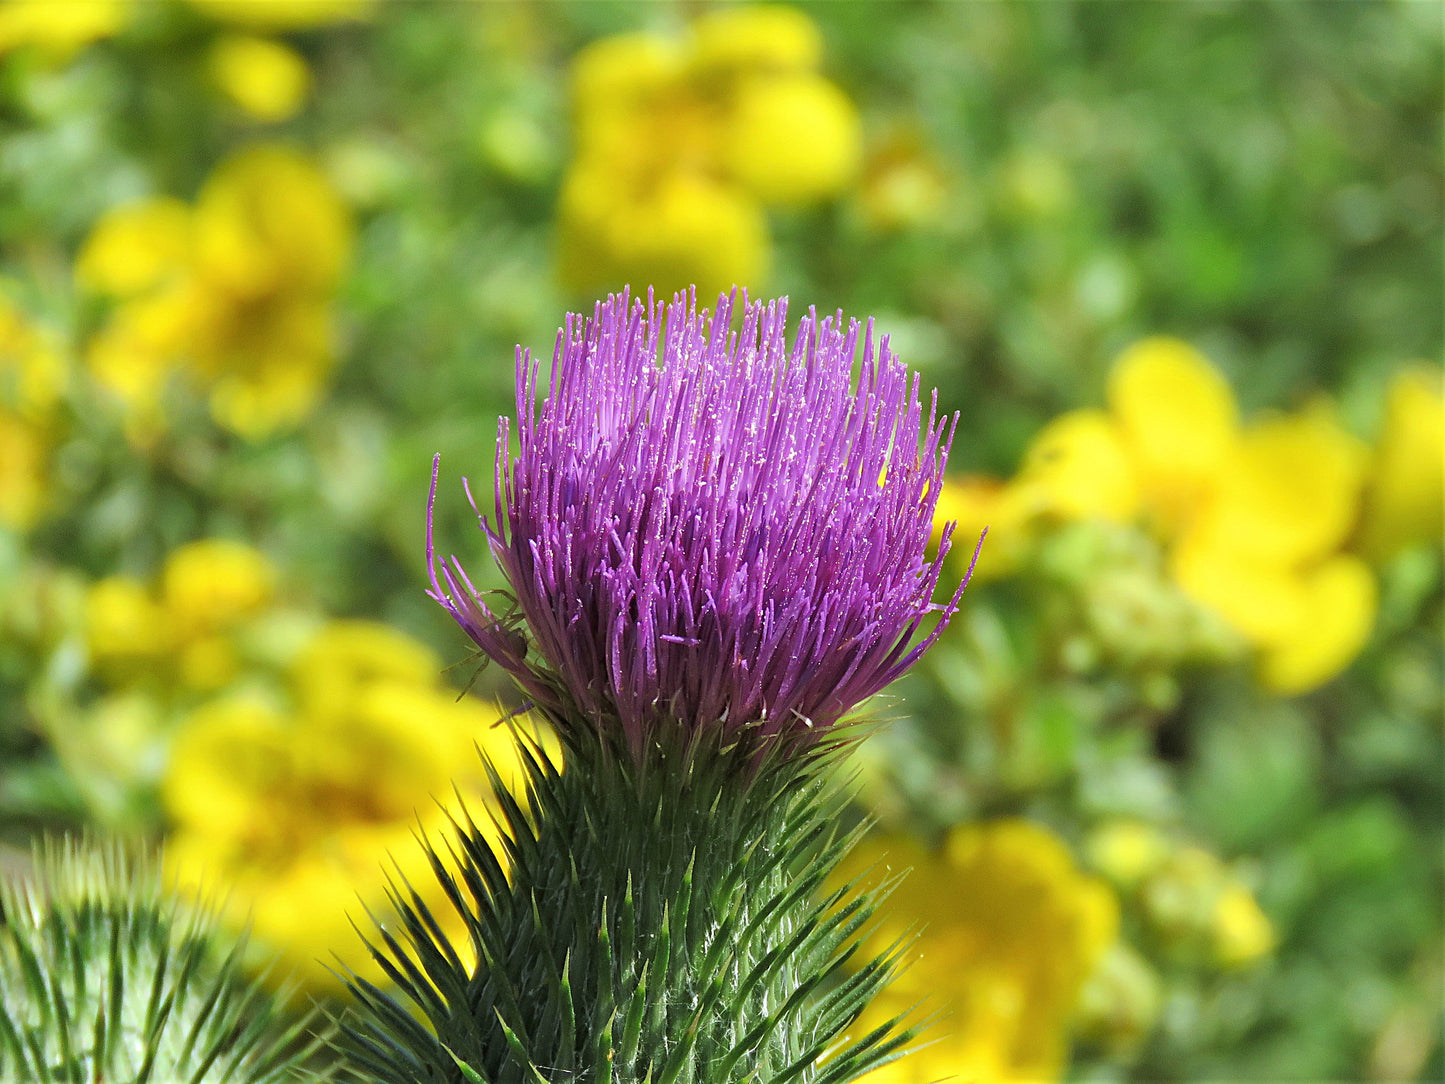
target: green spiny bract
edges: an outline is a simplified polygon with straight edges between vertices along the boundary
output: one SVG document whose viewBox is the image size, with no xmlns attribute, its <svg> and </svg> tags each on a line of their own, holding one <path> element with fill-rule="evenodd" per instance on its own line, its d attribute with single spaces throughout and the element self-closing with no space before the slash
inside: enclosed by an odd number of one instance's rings
<svg viewBox="0 0 1445 1084">
<path fill-rule="evenodd" d="M 644 1084 L 843 1084 L 895 1056 L 913 1034 L 896 1023 L 863 1036 L 847 1036 L 858 1013 L 892 976 L 898 955 L 858 961 L 858 937 L 877 901 L 825 883 L 853 836 L 836 830 L 842 800 L 829 779 L 843 743 L 835 733 L 807 749 L 705 732 L 668 749 L 654 744 L 640 764 L 630 749 L 583 728 L 566 736 L 566 769 L 534 745 L 528 748 L 525 796 L 510 797 L 498 778 L 500 834 L 466 820 L 445 849 L 428 840 L 434 870 L 469 933 L 469 944 L 447 939 L 450 917 L 434 915 L 408 885 L 394 889 L 400 928 L 380 931 L 372 951 L 394 982 L 396 994 L 357 978 L 351 985 L 362 1011 L 347 1026 L 353 1057 L 385 1084 Z"/>
<path fill-rule="evenodd" d="M 167 895 L 154 856 L 130 856 L 119 848 L 64 844 L 38 848 L 32 873 L 0 887 L 0 1084 L 273 1084 L 300 1079 L 330 1079 L 329 1072 L 306 1069 L 317 1048 L 306 1018 L 287 1019 L 270 992 L 241 973 L 241 945 L 219 948 L 209 912 L 179 904 Z"/>
</svg>

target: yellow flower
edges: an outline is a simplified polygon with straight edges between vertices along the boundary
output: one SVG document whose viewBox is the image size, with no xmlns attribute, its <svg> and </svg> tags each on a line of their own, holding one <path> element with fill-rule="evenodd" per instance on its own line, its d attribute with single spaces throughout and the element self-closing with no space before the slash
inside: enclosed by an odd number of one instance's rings
<svg viewBox="0 0 1445 1084">
<path fill-rule="evenodd" d="M 507 777 L 519 764 L 510 731 L 495 726 L 497 714 L 474 700 L 456 701 L 450 692 L 430 686 L 378 679 L 341 714 L 292 714 L 252 701 L 224 701 L 199 710 L 184 726 L 176 742 L 163 787 L 163 799 L 173 827 L 167 858 L 180 883 L 186 887 L 225 886 L 228 921 L 238 928 L 249 921 L 256 942 L 282 959 L 278 980 L 289 976 L 316 990 L 338 991 L 338 982 L 329 970 L 337 959 L 375 981 L 384 981 L 350 924 L 352 919 L 365 923 L 364 907 L 385 915 L 387 870 L 393 861 L 446 925 L 450 909 L 411 834 L 419 823 L 428 834 L 446 833 L 447 818 L 436 799 L 455 807 L 453 780 L 481 807 L 489 802 L 471 745 L 478 741 Z M 489 823 L 484 809 L 477 808 L 477 824 Z"/>
<path fill-rule="evenodd" d="M 816 24 L 800 10 L 780 5 L 745 5 L 711 10 L 699 17 L 693 25 L 692 63 L 700 71 L 711 74 L 724 74 L 753 70 L 788 72 L 806 71 L 818 67 L 822 57 L 822 40 Z"/>
<path fill-rule="evenodd" d="M 1124 352 L 1110 371 L 1107 393 L 1109 405 L 1137 471 L 1150 518 L 1166 534 L 1176 533 L 1215 484 L 1238 437 L 1237 409 L 1231 387 L 1205 357 L 1187 343 L 1166 337 L 1145 338 Z"/>
<path fill-rule="evenodd" d="M 1275 948 L 1275 934 L 1272 924 L 1248 889 L 1237 883 L 1228 883 L 1221 892 L 1215 904 L 1213 916 L 1213 930 L 1216 960 L 1222 966 L 1229 968 L 1246 967 L 1269 955 Z"/>
<path fill-rule="evenodd" d="M 761 202 L 794 203 L 834 194 L 853 178 L 859 158 L 858 121 L 852 102 L 816 72 L 820 49 L 816 27 L 802 14 L 789 8 L 745 7 L 721 10 L 698 19 L 687 39 L 635 32 L 602 39 L 579 51 L 571 71 L 577 154 L 564 180 L 558 209 L 559 265 L 564 282 L 580 291 L 655 284 L 665 291 L 695 284 L 704 297 L 737 284 L 750 286 L 766 273 L 769 243 Z"/>
<path fill-rule="evenodd" d="M 86 638 L 92 657 L 101 662 L 129 662 L 153 657 L 167 649 L 172 642 L 171 629 L 164 610 L 157 604 L 144 584 L 127 576 L 113 576 L 95 582 L 87 591 L 85 603 Z"/>
<path fill-rule="evenodd" d="M 1362 551 L 1375 560 L 1386 560 L 1409 546 L 1423 544 L 1440 546 L 1445 528 L 1445 400 L 1440 369 L 1423 365 L 1400 372 L 1391 381 L 1387 395 L 1384 424 L 1370 469 L 1360 537 Z"/>
<path fill-rule="evenodd" d="M 368 17 L 377 0 L 187 0 L 193 7 L 217 20 L 258 29 L 281 30 L 303 29 Z"/>
<path fill-rule="evenodd" d="M 768 258 L 767 228 L 759 207 L 730 187 L 700 175 L 677 173 L 666 175 L 652 191 L 623 202 L 609 202 L 606 177 L 578 169 L 566 180 L 562 194 L 561 257 L 564 274 L 592 276 L 614 290 L 636 278 L 635 269 L 645 266 L 656 282 L 697 283 L 700 292 L 713 292 L 753 280 L 762 273 Z"/>
<path fill-rule="evenodd" d="M 224 161 L 204 186 L 195 210 L 195 240 L 198 269 L 203 279 L 241 298 L 258 298 L 282 289 L 330 290 L 339 279 L 350 257 L 351 229 L 348 215 L 328 181 L 308 159 L 283 145 L 262 145 L 247 147 Z"/>
<path fill-rule="evenodd" d="M 241 543 L 220 539 L 206 539 L 184 545 L 168 556 L 162 577 L 162 599 L 167 616 L 181 636 L 194 636 L 228 628 L 244 618 L 255 614 L 271 601 L 276 573 L 269 562 L 259 551 Z"/>
<path fill-rule="evenodd" d="M 86 44 L 112 36 L 121 30 L 128 18 L 128 0 L 4 0 L 0 5 L 0 56 L 22 47 L 32 46 L 48 59 L 57 63 L 65 61 Z"/>
<path fill-rule="evenodd" d="M 1366 460 L 1365 446 L 1339 427 L 1328 407 L 1318 404 L 1296 415 L 1271 418 L 1248 427 L 1227 456 L 1211 495 L 1178 541 L 1171 559 L 1174 576 L 1188 593 L 1220 614 L 1259 650 L 1259 678 L 1265 689 L 1288 696 L 1310 690 L 1337 675 L 1359 653 L 1374 623 L 1378 593 L 1370 570 L 1357 558 L 1338 552 L 1356 523 Z"/>
<path fill-rule="evenodd" d="M 247 35 L 231 34 L 219 38 L 212 47 L 209 59 L 210 75 L 219 88 L 246 116 L 265 122 L 278 122 L 293 116 L 303 105 L 311 85 L 311 76 L 303 58 L 290 46 L 268 39 Z"/>
<path fill-rule="evenodd" d="M 1058 1080 L 1066 1062 L 1070 1021 L 1083 985 L 1117 937 L 1117 904 L 1104 883 L 1080 873 L 1063 843 L 1042 827 L 1019 819 L 954 829 L 940 854 L 925 853 L 910 841 L 896 838 L 868 840 L 846 860 L 841 875 L 876 885 L 892 870 L 913 869 L 884 905 L 879 927 L 867 946 L 877 951 L 914 930 L 922 930 L 905 971 L 854 1027 L 856 1036 L 922 1001 L 922 1012 L 939 1011 L 945 1015 L 922 1036 L 925 1047 L 867 1076 L 869 1084 L 912 1084 L 951 1078 L 981 1083 Z"/>
<path fill-rule="evenodd" d="M 77 259 L 76 276 L 79 284 L 93 291 L 125 298 L 140 294 L 184 273 L 189 261 L 191 238 L 191 210 L 185 203 L 177 199 L 162 197 L 122 206 L 108 211 L 93 228 Z"/>
<path fill-rule="evenodd" d="M 861 150 L 860 126 L 855 106 L 836 85 L 809 71 L 785 76 L 765 75 L 741 80 L 730 113 L 724 155 L 729 174 L 762 201 L 773 204 L 799 204 L 822 198 L 842 190 L 857 174 Z"/>
<path fill-rule="evenodd" d="M 302 709 L 317 718 L 346 713 L 373 682 L 385 681 L 419 685 L 431 685 L 442 671 L 441 664 L 435 653 L 424 645 L 388 625 L 366 620 L 336 620 L 327 623 L 300 653 L 291 670 Z"/>
<path fill-rule="evenodd" d="M 1087 842 L 1087 851 L 1090 863 L 1117 885 L 1123 888 L 1131 888 L 1137 885 L 1163 862 L 1168 853 L 1168 842 L 1156 827 L 1136 821 L 1116 820 L 1105 823 L 1092 833 Z"/>
<path fill-rule="evenodd" d="M 319 398 L 335 356 L 330 301 L 350 256 L 352 223 L 324 176 L 307 159 L 284 147 L 260 145 L 244 149 L 223 162 L 205 186 L 194 209 L 173 200 L 157 200 L 112 212 L 98 224 L 81 255 L 77 271 L 83 286 L 124 299 L 88 347 L 89 368 L 140 421 L 135 430 L 144 438 L 160 426 L 160 396 L 172 373 L 183 370 L 209 392 L 212 416 L 222 425 L 252 440 L 303 419 Z"/>
</svg>

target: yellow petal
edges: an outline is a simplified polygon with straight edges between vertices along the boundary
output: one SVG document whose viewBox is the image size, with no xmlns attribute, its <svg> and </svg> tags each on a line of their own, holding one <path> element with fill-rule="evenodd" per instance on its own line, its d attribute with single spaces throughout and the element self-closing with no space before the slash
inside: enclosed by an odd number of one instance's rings
<svg viewBox="0 0 1445 1084">
<path fill-rule="evenodd" d="M 180 547 L 168 557 L 163 573 L 163 599 L 166 610 L 182 635 L 224 629 L 257 612 L 271 600 L 276 575 L 269 562 L 259 551 L 241 543 L 223 539 L 204 539 Z"/>
<path fill-rule="evenodd" d="M 87 640 L 92 655 L 98 659 L 135 657 L 155 654 L 166 649 L 171 640 L 166 614 L 153 599 L 145 585 L 129 577 L 113 576 L 95 582 L 87 593 L 85 607 Z"/>
<path fill-rule="evenodd" d="M 0 56 L 22 46 L 35 46 L 52 61 L 63 61 L 84 45 L 113 35 L 121 30 L 128 18 L 128 4 L 123 0 L 8 0 L 0 5 Z"/>
<path fill-rule="evenodd" d="M 187 0 L 194 8 L 217 20 L 258 29 L 282 30 L 301 29 L 369 17 L 376 4 L 376 0 Z"/>
<path fill-rule="evenodd" d="M 650 103 L 660 95 L 671 93 L 677 89 L 684 70 L 684 59 L 680 46 L 671 39 L 647 32 L 635 32 L 604 37 L 584 47 L 574 57 L 571 68 L 571 92 L 579 121 L 592 111 L 615 112 Z"/>
<path fill-rule="evenodd" d="M 979 536 L 988 528 L 973 574 L 982 582 L 1008 575 L 1019 567 L 1032 541 L 1032 523 L 1037 511 L 1021 488 L 982 475 L 946 478 L 935 507 L 933 541 L 936 546 L 946 523 L 956 523 L 949 560 L 964 567 L 972 560 Z"/>
<path fill-rule="evenodd" d="M 309 91 L 311 81 L 310 72 L 300 54 L 284 44 L 265 38 L 234 34 L 220 37 L 212 48 L 209 60 L 210 73 L 218 88 L 243 112 L 254 119 L 266 122 L 281 121 L 293 116 L 302 106 Z"/>
<path fill-rule="evenodd" d="M 805 14 L 794 8 L 770 5 L 745 5 L 711 9 L 693 23 L 693 64 L 702 74 L 711 75 L 755 69 L 774 71 L 798 71 L 816 68 L 821 58 L 822 40 L 816 24 Z"/>
<path fill-rule="evenodd" d="M 1245 967 L 1268 955 L 1274 948 L 1276 941 L 1273 926 L 1250 891 L 1241 884 L 1231 883 L 1224 888 L 1216 902 L 1213 919 L 1213 929 L 1216 959 L 1225 968 Z"/>
<path fill-rule="evenodd" d="M 1385 560 L 1413 544 L 1441 545 L 1445 523 L 1445 396 L 1442 392 L 1442 373 L 1438 368 L 1422 366 L 1399 372 L 1390 382 L 1383 427 L 1370 470 L 1362 520 L 1361 547 L 1372 559 Z"/>
<path fill-rule="evenodd" d="M 857 173 L 861 151 L 860 125 L 855 107 L 837 86 L 817 75 L 805 72 L 786 76 L 755 76 L 740 81 L 729 116 L 725 161 L 733 177 L 767 203 L 794 204 L 835 194 L 849 184 Z"/>
<path fill-rule="evenodd" d="M 203 189 L 195 211 L 195 238 L 197 265 L 202 275 L 218 287 L 245 298 L 287 288 L 326 290 L 333 288 L 348 260 L 353 236 L 350 218 L 330 183 L 305 156 L 280 145 L 255 145 L 238 152 L 221 164 Z"/>
<path fill-rule="evenodd" d="M 565 183 L 558 215 L 563 276 L 567 284 L 580 292 L 607 291 L 628 283 L 638 290 L 653 284 L 663 295 L 696 283 L 700 299 L 710 300 L 735 285 L 756 288 L 765 271 L 769 254 L 766 222 L 757 203 L 741 191 L 700 174 L 673 172 L 660 179 L 647 193 L 623 190 L 608 181 L 604 168 L 583 166 L 574 170 Z"/>
<path fill-rule="evenodd" d="M 336 620 L 328 622 L 301 652 L 291 670 L 304 711 L 312 717 L 336 716 L 347 712 L 374 682 L 387 681 L 427 687 L 435 685 L 443 667 L 437 655 L 426 645 L 383 623 L 364 620 Z"/>
<path fill-rule="evenodd" d="M 1138 510 L 1138 489 L 1134 470 L 1116 426 L 1108 416 L 1099 410 L 1076 410 L 1055 418 L 1035 438 L 1028 449 L 1017 482 L 1032 488 L 1043 503 L 1043 511 L 1067 519 L 1099 518 L 1114 521 L 1129 521 Z"/>
<path fill-rule="evenodd" d="M 82 286 L 92 291 L 125 297 L 138 294 L 185 270 L 189 258 L 191 241 L 191 211 L 182 201 L 171 198 L 158 198 L 109 210 L 96 224 L 77 257 L 76 278 Z"/>
<path fill-rule="evenodd" d="M 1309 563 L 1336 551 L 1350 534 L 1357 518 L 1367 454 L 1364 444 L 1341 428 L 1328 404 L 1319 403 L 1299 413 L 1269 418 L 1248 427 L 1226 463 L 1216 489 L 1198 514 L 1194 530 L 1209 545 L 1280 565 Z"/>
<path fill-rule="evenodd" d="M 1280 643 L 1299 623 L 1306 607 L 1303 582 L 1294 567 L 1261 560 L 1252 555 L 1202 542 L 1189 534 L 1175 548 L 1170 557 L 1170 569 L 1175 580 L 1186 593 L 1215 612 L 1254 645 Z"/>
<path fill-rule="evenodd" d="M 1064 843 L 1043 827 L 1019 819 L 958 827 L 950 833 L 940 854 L 929 853 L 901 837 L 867 840 L 844 864 L 840 878 L 863 876 L 864 884 L 878 883 L 892 870 L 912 868 L 882 908 L 881 925 L 869 944 L 881 948 L 906 928 L 923 931 L 908 951 L 905 971 L 860 1025 L 866 1030 L 925 996 L 931 1008 L 949 1015 L 930 1056 L 914 1067 L 904 1066 L 877 1079 L 924 1082 L 959 1073 L 965 1080 L 1014 1081 L 1051 1079 L 1059 1075 L 1066 1057 L 1068 1027 L 1084 981 L 1117 938 L 1118 906 L 1105 884 L 1079 872 Z"/>
<path fill-rule="evenodd" d="M 236 840 L 279 827 L 269 822 L 270 810 L 284 803 L 295 776 L 289 731 L 283 718 L 268 707 L 246 699 L 215 702 L 192 713 L 177 734 L 161 791 L 168 816 L 172 821 L 220 840 Z"/>
<path fill-rule="evenodd" d="M 1378 602 L 1378 591 L 1373 575 L 1363 561 L 1350 555 L 1340 555 L 1301 575 L 1303 601 L 1295 624 L 1262 652 L 1259 662 L 1259 677 L 1264 688 L 1282 695 L 1296 695 L 1317 687 L 1337 676 L 1358 655 L 1373 628 Z"/>
<path fill-rule="evenodd" d="M 1228 383 L 1203 355 L 1181 340 L 1163 337 L 1145 339 L 1125 351 L 1113 365 L 1107 387 L 1108 402 L 1138 471 L 1146 504 L 1161 528 L 1171 535 L 1187 521 L 1189 514 L 1219 474 L 1238 436 L 1237 406 Z"/>
</svg>

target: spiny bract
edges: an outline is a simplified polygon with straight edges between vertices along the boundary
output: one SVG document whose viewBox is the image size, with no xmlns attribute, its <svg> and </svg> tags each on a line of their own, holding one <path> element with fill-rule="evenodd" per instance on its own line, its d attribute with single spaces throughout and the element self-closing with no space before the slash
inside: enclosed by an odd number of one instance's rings
<svg viewBox="0 0 1445 1084">
<path fill-rule="evenodd" d="M 289 1018 L 262 985 L 240 973 L 242 946 L 220 947 L 213 938 L 212 919 L 204 909 L 184 907 L 166 894 L 154 856 L 130 856 L 119 848 L 66 843 L 38 847 L 31 875 L 0 884 L 0 1084 L 280 1084 L 284 1081 L 333 1079 L 331 1068 L 311 1068 L 317 1046 L 306 1017 Z"/>
</svg>

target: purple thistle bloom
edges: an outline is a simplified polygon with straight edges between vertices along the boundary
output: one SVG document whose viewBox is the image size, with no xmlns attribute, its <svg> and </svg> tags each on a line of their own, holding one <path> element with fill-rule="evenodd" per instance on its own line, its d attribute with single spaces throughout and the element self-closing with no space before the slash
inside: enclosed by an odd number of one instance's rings
<svg viewBox="0 0 1445 1084">
<path fill-rule="evenodd" d="M 954 526 L 946 527 L 936 558 L 925 560 L 934 510 L 957 417 L 938 420 L 935 394 L 924 426 L 917 378 L 867 328 L 855 381 L 860 324 L 808 313 L 789 348 L 785 335 L 786 300 L 743 305 L 741 332 L 733 331 L 734 298 L 722 297 L 713 318 L 690 297 L 645 305 L 623 293 L 597 305 L 591 320 L 570 314 L 559 332 L 546 400 L 536 406 L 538 363 L 519 347 L 517 358 L 518 457 L 509 459 L 510 423 L 500 420 L 495 467 L 495 523 L 478 517 L 531 633 L 534 650 L 484 603 L 457 560 L 436 557 L 431 526 L 436 487 L 435 464 L 428 513 L 427 551 L 432 592 L 486 654 L 509 671 L 535 703 L 565 726 L 580 715 L 601 726 L 620 725 L 635 751 L 662 727 L 756 726 L 765 733 L 796 733 L 829 725 L 907 670 L 936 640 L 957 608 L 967 575 L 945 606 L 931 603 Z M 920 626 L 933 611 L 940 614 L 933 630 L 914 644 Z"/>
</svg>

